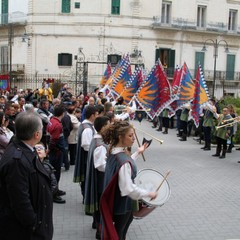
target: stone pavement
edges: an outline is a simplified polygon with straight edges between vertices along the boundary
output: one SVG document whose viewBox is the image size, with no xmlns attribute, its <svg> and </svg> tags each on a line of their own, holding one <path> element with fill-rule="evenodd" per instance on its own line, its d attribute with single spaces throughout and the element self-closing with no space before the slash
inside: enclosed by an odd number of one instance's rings
<svg viewBox="0 0 240 240">
<path fill-rule="evenodd" d="M 140 220 L 136 220 L 132 223 L 128 232 L 127 239 L 131 240 L 135 239 L 144 240 L 148 239 L 157 240 L 221 240 L 240 239 L 240 164 L 236 162 L 239 160 L 240 152 L 235 150 L 224 159 L 210 156 L 215 153 L 215 147 L 210 151 L 204 151 L 200 149 L 201 145 L 195 141 L 190 137 L 187 142 L 180 142 L 176 136 L 176 129 L 170 129 L 168 136 L 151 128 L 151 124 L 144 119 L 141 124 L 136 121 L 133 121 L 134 126 L 164 141 L 162 145 L 158 142 L 154 140 L 148 150 L 145 151 L 146 162 L 144 162 L 140 156 L 137 163 L 139 170 L 146 168 L 154 169 L 165 175 L 168 170 L 172 170 L 168 180 L 171 190 L 171 195 L 167 203 L 161 207 L 156 208 L 152 213 Z M 60 186 L 61 189 L 67 191 L 66 200 L 66 204 L 54 204 L 54 225 L 55 229 L 54 240 L 86 240 L 95 239 L 95 230 L 91 229 L 92 218 L 84 215 L 81 195 L 79 185 L 72 182 L 73 174 L 73 166 L 68 172 L 63 171 Z M 139 140 L 142 140 L 143 136 L 150 140 L 150 137 L 142 133 L 137 131 Z M 132 149 L 137 149 L 135 145 Z"/>
</svg>

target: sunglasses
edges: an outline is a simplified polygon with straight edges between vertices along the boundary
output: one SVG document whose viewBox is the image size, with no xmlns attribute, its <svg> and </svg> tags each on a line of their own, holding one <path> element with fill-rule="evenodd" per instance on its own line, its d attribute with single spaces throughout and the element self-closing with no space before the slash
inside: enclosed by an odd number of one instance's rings
<svg viewBox="0 0 240 240">
<path fill-rule="evenodd" d="M 45 148 L 46 147 L 40 146 L 36 146 L 35 149 L 38 150 L 43 150 L 44 152 Z"/>
</svg>

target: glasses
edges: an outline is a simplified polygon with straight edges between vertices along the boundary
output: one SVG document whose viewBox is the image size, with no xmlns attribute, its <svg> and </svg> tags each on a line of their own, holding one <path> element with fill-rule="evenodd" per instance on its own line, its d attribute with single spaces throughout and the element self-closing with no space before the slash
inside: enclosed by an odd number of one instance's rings
<svg viewBox="0 0 240 240">
<path fill-rule="evenodd" d="M 35 149 L 38 150 L 43 150 L 44 152 L 45 148 L 46 147 L 40 146 L 36 146 Z"/>
</svg>

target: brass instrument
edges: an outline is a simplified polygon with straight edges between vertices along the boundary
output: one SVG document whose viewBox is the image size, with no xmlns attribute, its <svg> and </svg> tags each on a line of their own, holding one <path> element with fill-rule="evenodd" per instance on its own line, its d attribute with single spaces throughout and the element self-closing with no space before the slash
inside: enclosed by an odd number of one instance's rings
<svg viewBox="0 0 240 240">
<path fill-rule="evenodd" d="M 224 121 L 226 122 L 230 122 L 219 126 L 216 126 L 216 130 L 217 130 L 224 127 L 229 127 L 233 126 L 238 123 L 240 122 L 240 118 L 238 117 L 234 118 L 230 119 Z M 233 121 L 231 122 L 228 121 Z M 223 124 L 223 121 L 222 122 Z"/>
<path fill-rule="evenodd" d="M 223 124 L 234 121 L 240 121 L 240 117 L 238 116 L 239 117 L 232 118 L 225 120 L 224 119 L 221 123 Z"/>
</svg>

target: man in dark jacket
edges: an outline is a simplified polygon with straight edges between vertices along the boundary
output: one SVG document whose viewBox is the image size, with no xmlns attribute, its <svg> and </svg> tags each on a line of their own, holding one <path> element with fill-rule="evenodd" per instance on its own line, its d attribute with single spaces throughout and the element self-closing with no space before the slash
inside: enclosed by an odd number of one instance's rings
<svg viewBox="0 0 240 240">
<path fill-rule="evenodd" d="M 42 136 L 42 122 L 40 118 L 36 113 L 23 112 L 17 115 L 15 125 L 16 133 L 16 137 L 8 146 L 0 162 L 0 240 L 51 240 L 53 235 L 52 208 L 52 201 L 51 182 L 50 177 L 37 156 L 34 146 L 39 142 Z"/>
</svg>

